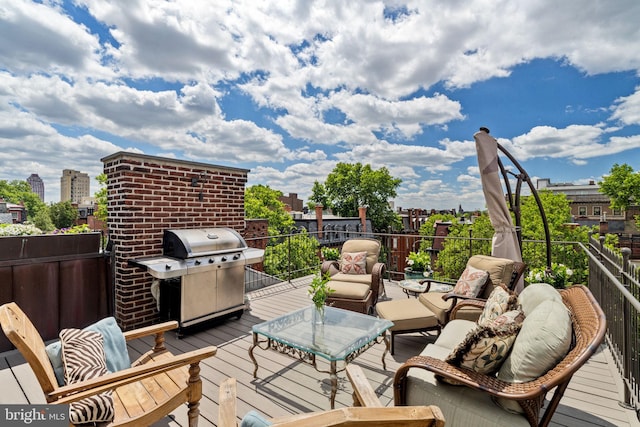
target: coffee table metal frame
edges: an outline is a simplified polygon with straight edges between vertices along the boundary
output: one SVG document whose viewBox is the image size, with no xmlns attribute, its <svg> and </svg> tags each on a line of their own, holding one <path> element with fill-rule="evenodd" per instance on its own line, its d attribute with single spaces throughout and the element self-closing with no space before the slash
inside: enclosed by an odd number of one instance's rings
<svg viewBox="0 0 640 427">
<path fill-rule="evenodd" d="M 258 364 L 253 352 L 256 347 L 266 350 L 274 350 L 310 365 L 319 372 L 330 374 L 331 384 L 330 407 L 334 409 L 337 390 L 337 373 L 346 370 L 346 365 L 375 344 L 385 342 L 385 349 L 382 355 L 382 366 L 386 370 L 385 357 L 390 348 L 387 330 L 392 326 L 392 322 L 363 314 L 328 306 L 324 308 L 324 313 L 319 313 L 314 306 L 309 306 L 256 325 L 252 326 L 253 344 L 248 351 L 254 366 L 253 378 L 257 378 Z M 329 370 L 321 370 L 316 362 L 318 356 L 329 361 Z M 343 366 L 338 369 L 338 362 L 343 362 Z"/>
</svg>

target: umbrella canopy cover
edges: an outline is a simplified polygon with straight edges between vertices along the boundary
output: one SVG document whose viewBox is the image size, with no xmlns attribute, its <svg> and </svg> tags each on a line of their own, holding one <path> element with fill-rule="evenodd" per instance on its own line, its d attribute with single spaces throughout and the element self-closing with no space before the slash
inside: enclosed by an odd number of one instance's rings
<svg viewBox="0 0 640 427">
<path fill-rule="evenodd" d="M 482 185 L 490 221 L 494 229 L 494 235 L 492 241 L 492 256 L 510 259 L 521 262 L 522 258 L 516 231 L 505 198 L 500 179 L 497 149 L 497 142 L 489 133 L 487 129 L 480 129 L 474 136 Z M 516 286 L 516 292 L 520 292 L 524 285 L 522 278 Z"/>
</svg>

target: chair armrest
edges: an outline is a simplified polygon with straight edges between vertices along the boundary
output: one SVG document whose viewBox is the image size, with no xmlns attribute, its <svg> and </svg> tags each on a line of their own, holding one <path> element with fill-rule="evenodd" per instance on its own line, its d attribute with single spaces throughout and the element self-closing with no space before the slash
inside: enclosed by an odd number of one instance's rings
<svg viewBox="0 0 640 427">
<path fill-rule="evenodd" d="M 360 366 L 352 364 L 348 364 L 346 368 L 346 372 L 353 388 L 353 392 L 354 406 L 375 407 L 381 407 L 383 406 L 365 375 Z"/>
<path fill-rule="evenodd" d="M 321 276 L 324 276 L 328 272 L 330 276 L 334 275 L 340 271 L 340 265 L 339 261 L 335 260 L 327 260 L 322 262 L 320 272 Z"/>
<path fill-rule="evenodd" d="M 147 363 L 98 377 L 68 385 L 58 388 L 47 395 L 49 401 L 62 404 L 70 403 L 94 395 L 165 372 L 181 367 L 189 365 L 197 365 L 202 360 L 213 356 L 217 353 L 217 348 L 213 346 L 203 348 L 177 355 L 170 355 L 159 360 Z"/>
<path fill-rule="evenodd" d="M 457 317 L 457 312 L 462 309 L 467 308 L 477 308 L 483 310 L 486 304 L 486 300 L 476 299 L 466 299 L 468 300 L 463 300 L 454 305 L 450 313 L 449 319 L 452 320 Z"/>
<path fill-rule="evenodd" d="M 458 294 L 451 292 L 450 292 L 443 295 L 442 298 L 445 301 L 453 300 L 454 301 L 454 305 L 457 304 L 461 303 L 464 301 L 476 301 L 484 303 L 488 300 L 482 298 L 474 297 L 469 297 L 464 295 Z"/>
<path fill-rule="evenodd" d="M 455 286 L 456 283 L 427 278 L 428 279 L 421 279 L 417 281 L 421 284 L 426 284 L 426 288 L 424 292 L 429 292 L 432 284 L 443 284 L 448 285 Z"/>
<path fill-rule="evenodd" d="M 163 333 L 178 328 L 178 321 L 169 321 L 149 326 L 140 328 L 134 330 L 123 332 L 126 341 L 128 341 L 147 336 L 159 333 Z"/>
<path fill-rule="evenodd" d="M 463 367 L 457 367 L 446 362 L 429 356 L 414 356 L 407 360 L 396 372 L 394 379 L 394 399 L 395 405 L 406 405 L 406 379 L 408 372 L 411 368 L 425 369 L 439 376 L 459 383 L 464 386 L 495 396 L 513 400 L 524 400 L 533 399 L 543 395 L 558 383 L 557 381 L 547 382 L 541 382 L 549 374 L 527 383 L 512 383 L 503 381 L 493 376 L 488 376 Z"/>
<path fill-rule="evenodd" d="M 375 263 L 372 268 L 371 278 L 371 282 L 370 286 L 373 294 L 373 303 L 375 304 L 378 299 L 381 286 L 383 284 L 383 280 L 386 269 L 386 265 L 383 263 Z"/>
<path fill-rule="evenodd" d="M 236 402 L 236 378 L 227 378 L 220 386 L 219 392 L 218 426 L 221 427 L 237 427 Z"/>
<path fill-rule="evenodd" d="M 320 412 L 294 415 L 290 417 L 273 419 L 273 427 L 298 427 L 302 425 L 321 426 L 374 426 L 378 425 L 412 427 L 423 427 L 427 426 L 440 427 L 445 427 L 445 419 L 439 408 L 435 406 L 406 406 L 404 407 L 379 407 L 375 408 L 355 407 L 349 407 Z"/>
</svg>

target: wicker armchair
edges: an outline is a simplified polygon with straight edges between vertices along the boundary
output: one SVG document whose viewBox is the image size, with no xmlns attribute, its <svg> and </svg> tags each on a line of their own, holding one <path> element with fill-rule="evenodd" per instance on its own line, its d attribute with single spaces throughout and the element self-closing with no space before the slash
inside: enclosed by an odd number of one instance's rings
<svg viewBox="0 0 640 427">
<path fill-rule="evenodd" d="M 469 420 L 474 419 L 473 425 L 498 425 L 513 426 L 526 425 L 543 427 L 548 425 L 573 375 L 592 355 L 602 343 L 606 329 L 606 322 L 604 313 L 587 288 L 583 286 L 574 286 L 560 292 L 564 305 L 568 308 L 572 329 L 572 342 L 567 354 L 548 371 L 540 376 L 528 382 L 516 383 L 502 381 L 495 376 L 484 375 L 469 369 L 454 366 L 443 361 L 447 353 L 443 351 L 438 352 L 438 342 L 428 345 L 420 356 L 412 357 L 397 370 L 394 380 L 394 397 L 395 405 L 415 404 L 423 400 L 440 407 L 447 420 L 447 426 L 458 426 L 469 425 Z M 517 402 L 516 406 L 521 407 L 524 414 L 514 414 L 501 409 L 491 401 L 496 399 L 509 402 Z M 546 405 L 542 417 L 540 414 L 547 392 L 555 389 L 552 397 Z M 422 379 L 418 394 L 415 388 L 418 383 L 413 380 L 418 373 Z M 435 378 L 458 384 L 453 386 Z M 466 410 L 472 406 L 474 410 Z M 481 420 L 489 420 L 482 424 Z M 408 382 L 413 381 L 413 387 Z"/>
<path fill-rule="evenodd" d="M 435 314 L 441 326 L 445 325 L 452 316 L 452 312 L 456 310 L 456 317 L 469 320 L 476 321 L 481 313 L 486 300 L 497 285 L 503 283 L 510 289 L 513 290 L 526 268 L 526 264 L 507 259 L 484 255 L 475 255 L 468 259 L 467 265 L 490 272 L 490 280 L 478 298 L 469 298 L 450 292 L 430 292 L 429 288 L 434 284 L 442 284 L 446 282 L 429 279 L 419 281 L 427 286 L 425 292 L 420 295 L 419 299 L 429 310 Z M 454 285 L 456 283 L 448 283 Z"/>
<path fill-rule="evenodd" d="M 364 274 L 347 274 L 341 268 L 343 261 L 324 261 L 321 267 L 321 275 L 328 274 L 332 277 L 328 285 L 335 291 L 325 300 L 327 305 L 368 314 L 372 313 L 380 294 L 384 293 L 383 277 L 386 269 L 385 264 L 378 262 L 381 246 L 378 240 L 368 238 L 348 239 L 343 245 L 341 252 L 341 258 L 345 258 L 345 254 L 350 254 L 366 252 L 366 269 Z"/>
</svg>

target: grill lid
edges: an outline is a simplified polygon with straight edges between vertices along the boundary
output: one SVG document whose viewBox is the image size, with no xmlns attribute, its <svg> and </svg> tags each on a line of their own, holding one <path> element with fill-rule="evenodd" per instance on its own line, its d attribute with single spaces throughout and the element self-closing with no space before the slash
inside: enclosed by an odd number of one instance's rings
<svg viewBox="0 0 640 427">
<path fill-rule="evenodd" d="M 163 248 L 164 255 L 182 259 L 211 255 L 246 249 L 247 245 L 241 235 L 234 230 L 229 228 L 205 228 L 201 229 L 173 229 L 164 231 Z"/>
</svg>

